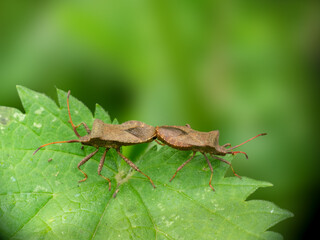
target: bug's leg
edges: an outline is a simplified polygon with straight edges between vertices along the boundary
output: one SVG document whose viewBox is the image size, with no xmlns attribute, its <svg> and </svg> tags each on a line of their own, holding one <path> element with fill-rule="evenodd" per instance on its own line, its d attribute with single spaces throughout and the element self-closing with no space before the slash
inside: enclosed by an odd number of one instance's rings
<svg viewBox="0 0 320 240">
<path fill-rule="evenodd" d="M 98 175 L 99 175 L 103 178 L 109 182 L 109 192 L 111 189 L 111 180 L 109 178 L 105 177 L 102 175 L 101 174 L 101 173 L 105 159 L 106 155 L 110 148 L 106 148 L 106 149 L 103 154 L 100 160 L 100 162 L 98 168 Z"/>
<path fill-rule="evenodd" d="M 87 133 L 90 134 L 91 132 L 90 128 L 89 128 L 85 122 L 81 122 L 81 123 L 75 126 L 75 128 L 77 128 L 81 126 L 82 125 L 83 125 Z"/>
<path fill-rule="evenodd" d="M 211 164 L 208 158 L 205 154 L 206 153 L 202 153 L 206 159 L 207 162 L 210 168 L 211 172 L 210 181 L 209 180 L 209 185 L 212 189 L 214 192 L 215 190 L 211 184 L 212 179 L 213 175 L 213 169 Z"/>
<path fill-rule="evenodd" d="M 231 147 L 231 144 L 229 143 L 225 143 L 227 144 L 222 145 L 222 147 Z"/>
<path fill-rule="evenodd" d="M 125 160 L 128 165 L 129 165 L 135 170 L 139 172 L 148 178 L 154 188 L 156 188 L 153 182 L 149 176 L 144 173 L 131 161 L 127 158 L 121 153 L 119 148 L 115 150 L 117 151 L 117 152 L 122 159 Z"/>
<path fill-rule="evenodd" d="M 164 146 L 165 144 L 161 142 L 156 139 L 155 140 L 159 145 Z"/>
<path fill-rule="evenodd" d="M 233 168 L 231 163 L 228 161 L 219 157 L 215 156 L 212 154 L 210 154 L 212 157 L 213 158 L 221 161 L 229 165 L 230 165 L 231 169 L 232 170 L 234 175 L 239 178 L 242 179 L 240 178 L 242 177 L 235 173 L 235 172 Z"/>
<path fill-rule="evenodd" d="M 241 151 L 231 151 L 232 156 L 233 155 L 237 155 L 235 154 L 241 153 L 245 155 L 246 159 L 248 159 L 248 156 L 245 152 Z"/>
<path fill-rule="evenodd" d="M 179 171 L 188 163 L 194 158 L 196 152 L 193 152 L 193 155 L 185 162 L 178 168 L 173 176 L 170 180 L 170 183 L 172 181 L 178 172 Z"/>
<path fill-rule="evenodd" d="M 87 179 L 87 174 L 83 171 L 80 169 L 80 166 L 84 164 L 85 163 L 98 152 L 99 148 L 96 149 L 96 150 L 88 155 L 79 162 L 78 166 L 77 166 L 80 171 L 84 174 L 85 178 L 79 181 L 80 182 L 86 181 Z"/>
</svg>

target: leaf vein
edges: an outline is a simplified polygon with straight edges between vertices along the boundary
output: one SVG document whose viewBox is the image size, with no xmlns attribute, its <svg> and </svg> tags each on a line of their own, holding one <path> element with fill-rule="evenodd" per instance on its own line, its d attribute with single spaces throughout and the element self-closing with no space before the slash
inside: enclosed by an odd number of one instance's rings
<svg viewBox="0 0 320 240">
<path fill-rule="evenodd" d="M 104 216 L 108 206 L 112 198 L 112 196 L 111 194 L 109 199 L 110 200 L 108 200 L 103 212 L 101 215 L 101 216 L 96 226 L 90 239 L 93 239 L 95 237 L 98 227 L 99 227 Z"/>
<path fill-rule="evenodd" d="M 25 223 L 10 236 L 10 238 L 12 238 L 26 225 L 34 218 L 38 215 L 38 214 L 49 202 L 53 197 L 53 195 L 49 198 L 48 199 L 42 206 L 39 207 L 39 208 L 35 213 L 33 216 L 31 216 L 29 220 L 28 219 L 26 223 Z"/>
</svg>

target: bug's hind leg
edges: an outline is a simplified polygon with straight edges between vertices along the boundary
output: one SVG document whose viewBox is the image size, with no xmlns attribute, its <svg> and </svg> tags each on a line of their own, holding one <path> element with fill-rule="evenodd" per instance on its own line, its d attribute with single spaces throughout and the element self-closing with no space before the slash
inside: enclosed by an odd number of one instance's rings
<svg viewBox="0 0 320 240">
<path fill-rule="evenodd" d="M 165 144 L 161 142 L 156 139 L 155 138 L 156 143 L 157 143 L 162 146 L 166 145 Z"/>
<path fill-rule="evenodd" d="M 105 159 L 106 155 L 110 148 L 106 148 L 106 149 L 103 154 L 100 160 L 100 161 L 98 169 L 98 175 L 100 176 L 109 182 L 109 192 L 111 189 L 111 180 L 108 178 L 102 175 L 101 174 L 101 173 Z"/>
<path fill-rule="evenodd" d="M 241 178 L 242 177 L 237 174 L 235 172 L 233 168 L 231 163 L 228 161 L 219 157 L 215 156 L 212 154 L 210 154 L 212 157 L 213 158 L 221 161 L 229 165 L 230 165 L 232 171 L 235 176 L 241 179 Z"/>
<path fill-rule="evenodd" d="M 80 171 L 84 174 L 85 178 L 79 181 L 80 182 L 86 181 L 87 179 L 88 178 L 86 173 L 80 169 L 80 166 L 84 164 L 92 157 L 98 152 L 99 148 L 96 149 L 96 150 L 88 155 L 79 162 L 78 166 L 77 166 Z"/>
<path fill-rule="evenodd" d="M 206 159 L 207 162 L 210 168 L 211 172 L 210 180 L 209 181 L 209 185 L 212 189 L 214 192 L 215 190 L 211 184 L 212 179 L 213 175 L 213 169 L 211 164 L 207 156 L 203 153 L 202 153 Z"/>
<path fill-rule="evenodd" d="M 139 172 L 148 178 L 153 187 L 156 188 L 153 182 L 149 176 L 144 173 L 131 161 L 127 158 L 121 153 L 119 148 L 115 150 L 117 151 L 117 152 L 122 159 L 125 160 L 128 165 L 129 165 L 135 170 Z"/>
<path fill-rule="evenodd" d="M 170 183 L 172 181 L 178 172 L 179 171 L 188 163 L 194 158 L 196 152 L 193 152 L 193 155 L 185 162 L 178 168 L 173 176 L 170 180 Z"/>
</svg>

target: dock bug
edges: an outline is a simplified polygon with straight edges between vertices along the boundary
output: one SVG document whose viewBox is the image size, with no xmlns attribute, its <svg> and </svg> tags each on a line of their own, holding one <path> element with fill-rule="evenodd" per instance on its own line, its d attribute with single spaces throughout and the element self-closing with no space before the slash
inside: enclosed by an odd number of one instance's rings
<svg viewBox="0 0 320 240">
<path fill-rule="evenodd" d="M 69 104 L 70 91 L 68 91 L 67 99 L 67 103 L 69 118 L 69 122 L 70 122 L 74 132 L 79 139 L 76 139 L 64 141 L 60 141 L 48 143 L 41 146 L 32 154 L 34 154 L 40 149 L 51 144 L 64 143 L 71 143 L 78 142 L 84 145 L 92 146 L 97 149 L 82 159 L 77 166 L 79 170 L 83 173 L 85 178 L 78 182 L 84 182 L 87 178 L 87 174 L 79 168 L 97 153 L 100 147 L 105 148 L 105 150 L 101 158 L 98 168 L 98 174 L 103 178 L 109 182 L 109 192 L 111 189 L 111 183 L 110 179 L 100 174 L 101 173 L 107 152 L 110 148 L 114 148 L 122 159 L 135 170 L 139 172 L 143 175 L 148 178 L 153 187 L 156 188 L 150 177 L 144 173 L 131 161 L 120 152 L 120 147 L 137 144 L 151 142 L 156 138 L 156 134 L 155 127 L 151 126 L 139 121 L 128 121 L 118 125 L 104 123 L 103 120 L 95 119 L 93 123 L 92 130 L 90 130 L 86 123 L 82 122 L 78 125 L 75 126 L 73 122 L 72 122 Z M 83 125 L 88 134 L 81 137 L 77 130 L 80 125 Z"/>
<path fill-rule="evenodd" d="M 211 163 L 205 153 L 209 153 L 213 158 L 221 161 L 229 165 L 235 176 L 242 178 L 236 174 L 230 162 L 217 156 L 224 156 L 228 154 L 234 155 L 240 153 L 244 154 L 248 158 L 247 153 L 240 151 L 234 151 L 232 150 L 250 141 L 259 136 L 266 135 L 266 133 L 259 134 L 256 136 L 238 145 L 231 147 L 230 143 L 225 144 L 221 146 L 219 144 L 219 132 L 218 130 L 207 132 L 203 132 L 197 131 L 191 128 L 189 124 L 184 125 L 186 126 L 156 126 L 157 139 L 161 141 L 163 145 L 167 145 L 173 148 L 186 151 L 190 150 L 194 151 L 193 152 L 192 156 L 178 168 L 173 176 L 170 180 L 170 183 L 179 171 L 188 163 L 194 158 L 196 152 L 200 152 L 205 158 L 210 168 L 211 172 L 211 176 L 209 182 L 209 186 L 214 190 L 213 186 L 211 184 L 213 173 L 213 169 Z"/>
</svg>

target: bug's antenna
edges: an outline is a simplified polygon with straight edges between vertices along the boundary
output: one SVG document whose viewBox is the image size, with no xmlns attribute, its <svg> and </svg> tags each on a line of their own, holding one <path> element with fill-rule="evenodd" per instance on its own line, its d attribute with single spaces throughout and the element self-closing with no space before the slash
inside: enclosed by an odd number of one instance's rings
<svg viewBox="0 0 320 240">
<path fill-rule="evenodd" d="M 70 89 L 68 92 L 67 99 L 67 103 L 69 118 L 69 122 L 71 123 L 73 130 L 77 136 L 78 137 L 80 138 L 81 137 L 79 133 L 77 132 L 76 127 L 73 123 L 72 120 L 70 111 L 69 102 L 70 91 L 71 93 Z"/>
<path fill-rule="evenodd" d="M 246 141 L 240 144 L 233 147 L 227 149 L 227 150 L 231 150 L 237 148 L 242 145 L 260 136 L 267 135 L 267 133 L 262 133 L 260 134 L 256 135 L 258 136 L 253 137 Z M 239 153 L 237 152 L 232 152 L 235 153 Z M 243 153 L 242 151 L 241 153 Z"/>
<path fill-rule="evenodd" d="M 64 141 L 60 141 L 48 143 L 41 146 L 33 153 L 33 155 L 42 148 L 49 145 L 53 144 L 62 143 L 67 143 L 80 142 L 80 141 L 76 139 L 74 140 Z"/>
</svg>

